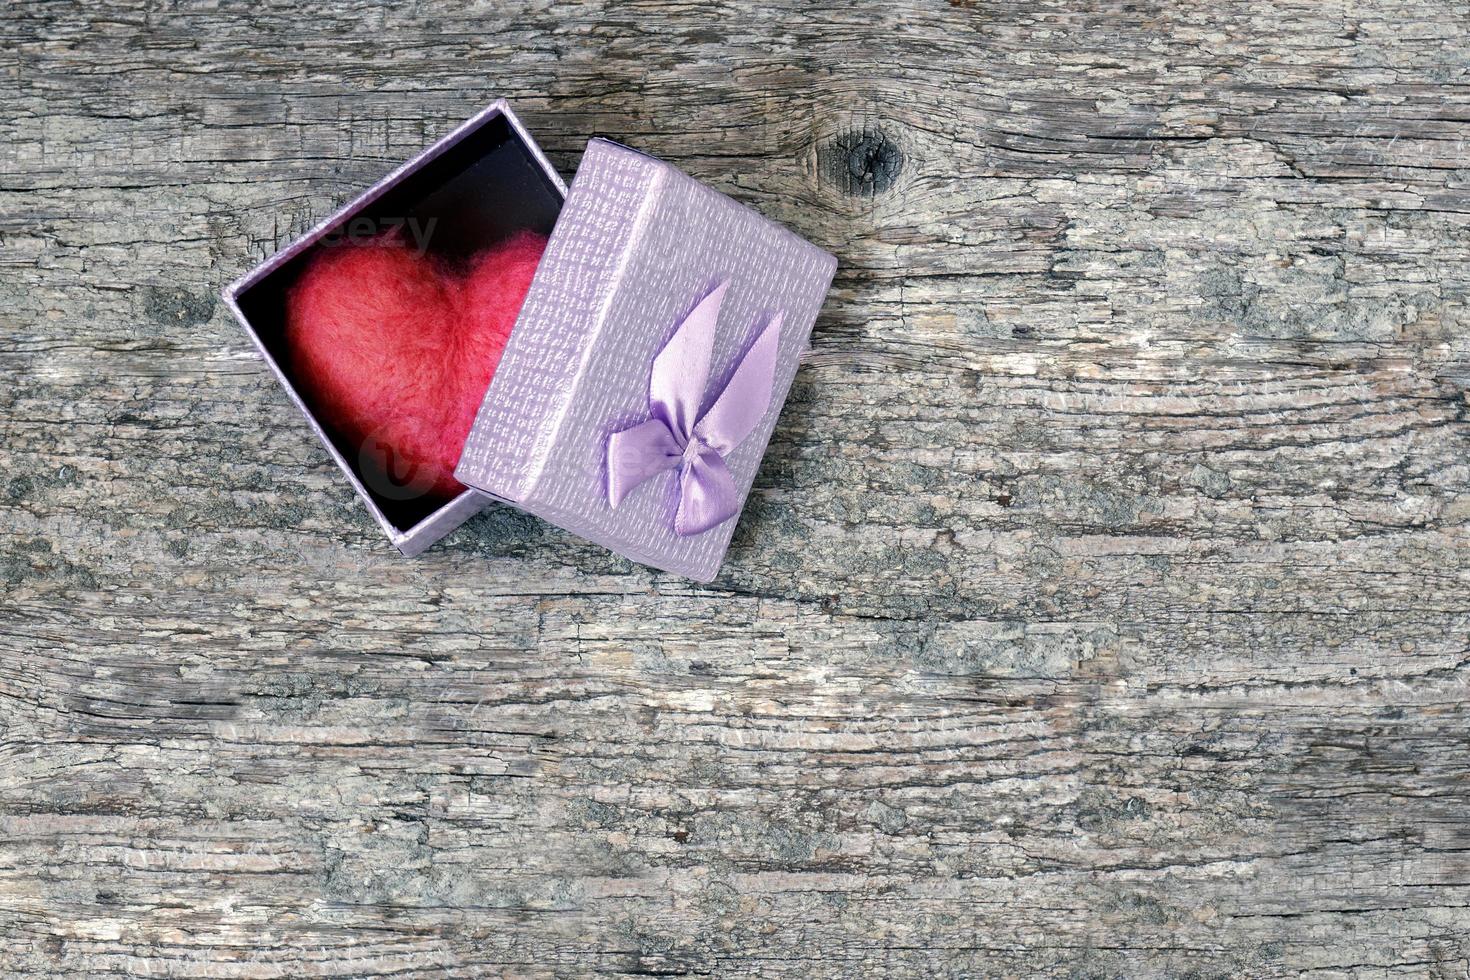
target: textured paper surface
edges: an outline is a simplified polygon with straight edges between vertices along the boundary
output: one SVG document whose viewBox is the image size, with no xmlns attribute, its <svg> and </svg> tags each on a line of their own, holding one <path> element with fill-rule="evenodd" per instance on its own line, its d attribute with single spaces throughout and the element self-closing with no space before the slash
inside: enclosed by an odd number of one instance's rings
<svg viewBox="0 0 1470 980">
<path fill-rule="evenodd" d="M 647 418 L 650 363 L 677 325 L 716 284 L 730 279 L 713 353 L 712 390 L 718 392 L 755 330 L 784 313 L 771 405 L 753 432 L 726 460 L 744 504 L 835 269 L 835 258 L 739 203 L 695 181 L 663 162 L 605 140 L 593 140 L 585 154 L 513 334 L 468 439 L 456 476 L 464 482 L 637 561 L 706 582 L 716 574 L 736 524 L 733 518 L 700 535 L 678 537 L 671 524 L 677 484 L 672 478 L 648 480 L 612 510 L 606 492 L 605 449 L 608 435 Z"/>
</svg>

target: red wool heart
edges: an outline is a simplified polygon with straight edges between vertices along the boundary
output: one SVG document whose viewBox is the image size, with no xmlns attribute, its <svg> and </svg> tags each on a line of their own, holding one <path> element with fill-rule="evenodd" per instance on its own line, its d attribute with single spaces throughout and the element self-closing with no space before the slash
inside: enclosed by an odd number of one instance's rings
<svg viewBox="0 0 1470 980">
<path fill-rule="evenodd" d="M 369 487 L 395 500 L 429 494 L 449 498 L 465 488 L 452 477 L 472 423 L 508 339 L 546 242 L 544 236 L 524 231 L 475 257 L 462 274 L 392 238 L 323 248 L 288 293 L 285 338 L 293 379 L 319 419 L 346 442 Z"/>
</svg>

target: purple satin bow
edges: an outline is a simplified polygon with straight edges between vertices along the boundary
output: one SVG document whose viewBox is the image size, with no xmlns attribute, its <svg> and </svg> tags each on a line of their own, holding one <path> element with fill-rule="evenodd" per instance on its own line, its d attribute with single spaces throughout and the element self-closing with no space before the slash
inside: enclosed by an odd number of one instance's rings
<svg viewBox="0 0 1470 980">
<path fill-rule="evenodd" d="M 613 509 L 636 487 L 666 470 L 678 469 L 679 500 L 674 519 L 674 532 L 682 537 L 702 533 L 737 515 L 741 498 L 724 460 L 753 430 L 769 408 L 783 315 L 778 313 L 753 342 L 718 398 L 703 413 L 699 412 L 709 379 L 711 356 L 719 310 L 730 282 L 726 279 L 695 307 L 653 361 L 649 389 L 649 420 L 609 436 L 607 447 L 608 497 Z"/>
</svg>

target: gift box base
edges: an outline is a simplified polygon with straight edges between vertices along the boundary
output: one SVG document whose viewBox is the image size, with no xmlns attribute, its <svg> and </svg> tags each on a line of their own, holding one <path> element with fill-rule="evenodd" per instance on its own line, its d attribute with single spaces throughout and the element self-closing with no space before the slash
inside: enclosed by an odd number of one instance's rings
<svg viewBox="0 0 1470 980">
<path fill-rule="evenodd" d="M 387 478 L 392 467 L 367 465 L 382 446 L 350 444 L 323 422 L 312 409 L 313 392 L 297 387 L 284 346 L 287 298 L 291 287 L 319 249 L 366 241 L 392 232 L 407 245 L 452 262 L 462 262 L 487 246 L 525 229 L 547 236 L 552 230 L 566 193 L 566 186 L 504 101 L 494 103 L 373 186 L 226 289 L 222 297 L 391 542 L 403 555 L 416 555 L 487 505 L 486 497 L 470 489 L 448 500 L 416 493 L 412 483 Z"/>
</svg>

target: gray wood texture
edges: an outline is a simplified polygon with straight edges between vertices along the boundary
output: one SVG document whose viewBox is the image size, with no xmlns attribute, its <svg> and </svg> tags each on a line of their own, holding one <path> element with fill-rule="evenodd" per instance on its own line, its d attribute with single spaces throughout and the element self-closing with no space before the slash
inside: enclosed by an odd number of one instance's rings
<svg viewBox="0 0 1470 980">
<path fill-rule="evenodd" d="M 951 976 L 1466 977 L 1470 972 L 1470 420 L 1470 6 L 1431 0 L 1127 3 L 762 0 L 476 4 L 23 2 L 0 15 L 0 973 L 7 977 Z M 720 580 L 706 588 L 645 570 L 508 509 L 483 515 L 417 561 L 395 557 L 215 297 L 220 287 L 473 111 L 508 96 L 566 174 L 590 135 L 611 136 L 668 159 L 837 253 L 843 265 Z"/>
</svg>

